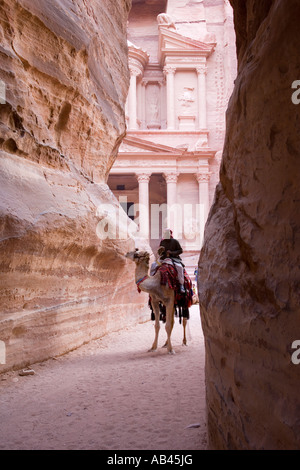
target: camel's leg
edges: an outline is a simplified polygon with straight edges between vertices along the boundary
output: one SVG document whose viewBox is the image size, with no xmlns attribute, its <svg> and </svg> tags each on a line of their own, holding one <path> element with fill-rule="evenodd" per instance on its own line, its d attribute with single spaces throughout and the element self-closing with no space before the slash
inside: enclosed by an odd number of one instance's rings
<svg viewBox="0 0 300 470">
<path fill-rule="evenodd" d="M 155 316 L 155 338 L 151 348 L 148 352 L 155 351 L 157 348 L 158 339 L 160 327 L 160 315 L 159 302 L 153 302 L 152 300 L 152 306 Z"/>
<path fill-rule="evenodd" d="M 163 346 L 161 347 L 163 348 L 167 348 L 169 343 L 169 337 L 167 337 L 167 339 Z M 174 324 L 174 314 L 173 316 L 171 326 L 171 332 L 172 332 Z M 166 332 L 167 330 L 167 323 L 166 325 Z"/>
<path fill-rule="evenodd" d="M 187 318 L 183 318 L 183 345 L 187 345 L 186 332 Z"/>
<path fill-rule="evenodd" d="M 167 333 L 167 349 L 169 353 L 174 354 L 176 354 L 175 353 L 172 347 L 171 340 L 171 335 L 174 324 L 174 307 L 173 303 L 169 303 L 171 304 L 166 305 L 166 324 L 165 328 Z"/>
</svg>

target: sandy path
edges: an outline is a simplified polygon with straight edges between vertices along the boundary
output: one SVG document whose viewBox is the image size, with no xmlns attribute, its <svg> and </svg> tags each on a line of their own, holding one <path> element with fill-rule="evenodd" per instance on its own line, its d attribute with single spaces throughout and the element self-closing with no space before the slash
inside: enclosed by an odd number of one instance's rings
<svg viewBox="0 0 300 470">
<path fill-rule="evenodd" d="M 182 327 L 176 318 L 173 334 L 174 355 L 167 354 L 165 348 L 153 353 L 147 352 L 152 343 L 155 324 L 148 322 L 104 337 L 56 359 L 33 365 L 36 375 L 21 378 L 16 371 L 0 376 L 0 449 L 46 449 L 175 450 L 206 449 L 205 397 L 204 376 L 204 346 L 198 306 L 192 306 L 188 330 L 188 347 L 182 346 Z M 163 324 L 160 336 L 159 346 L 163 346 L 166 336 Z M 187 428 L 193 423 L 201 426 Z"/>
</svg>

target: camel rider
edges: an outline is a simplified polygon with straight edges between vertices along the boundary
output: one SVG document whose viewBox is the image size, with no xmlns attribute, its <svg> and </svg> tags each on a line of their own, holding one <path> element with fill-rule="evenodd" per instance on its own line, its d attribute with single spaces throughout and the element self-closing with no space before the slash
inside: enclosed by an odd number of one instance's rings
<svg viewBox="0 0 300 470">
<path fill-rule="evenodd" d="M 160 257 L 161 260 L 166 260 L 164 259 L 170 258 L 177 271 L 179 284 L 180 284 L 180 292 L 185 294 L 184 281 L 184 266 L 180 257 L 183 251 L 181 246 L 178 240 L 174 239 L 172 234 L 172 230 L 166 229 L 164 232 L 163 238 L 160 243 L 160 247 L 164 247 L 164 250 Z"/>
</svg>

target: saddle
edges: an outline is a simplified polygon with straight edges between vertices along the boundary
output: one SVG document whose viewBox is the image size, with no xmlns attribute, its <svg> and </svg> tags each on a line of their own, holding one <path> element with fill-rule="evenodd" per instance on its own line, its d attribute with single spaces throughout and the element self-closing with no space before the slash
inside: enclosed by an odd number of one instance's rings
<svg viewBox="0 0 300 470">
<path fill-rule="evenodd" d="M 159 271 L 161 279 L 161 285 L 166 285 L 175 292 L 174 306 L 175 310 L 175 315 L 179 317 L 180 324 L 183 317 L 189 319 L 189 309 L 193 303 L 192 298 L 194 294 L 192 287 L 192 282 L 185 269 L 184 270 L 184 282 L 185 292 L 184 294 L 180 292 L 180 285 L 178 281 L 178 277 L 176 268 L 172 264 L 163 263 L 157 267 L 155 272 Z M 164 305 L 160 302 L 160 317 L 161 321 L 165 322 L 166 313 L 166 309 Z M 151 319 L 154 320 L 155 318 L 151 303 L 151 298 L 149 295 L 149 307 L 151 311 Z"/>
</svg>

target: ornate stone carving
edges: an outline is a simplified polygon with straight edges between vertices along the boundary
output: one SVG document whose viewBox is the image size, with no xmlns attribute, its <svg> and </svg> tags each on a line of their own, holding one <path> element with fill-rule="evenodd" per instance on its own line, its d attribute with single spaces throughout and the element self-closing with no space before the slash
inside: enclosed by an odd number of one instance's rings
<svg viewBox="0 0 300 470">
<path fill-rule="evenodd" d="M 140 183 L 144 182 L 149 183 L 150 178 L 151 174 L 149 173 L 142 173 L 140 174 L 136 174 L 136 175 L 138 182 L 139 183 Z"/>
<path fill-rule="evenodd" d="M 202 74 L 205 75 L 207 74 L 207 66 L 204 64 L 199 64 L 198 66 L 197 64 L 196 70 L 198 75 Z"/>
<path fill-rule="evenodd" d="M 135 76 L 137 77 L 142 74 L 142 71 L 137 67 L 131 64 L 129 64 L 129 68 L 130 74 L 131 76 Z"/>
<path fill-rule="evenodd" d="M 166 65 L 163 70 L 165 74 L 175 74 L 176 72 L 176 66 L 174 65 Z"/>
<path fill-rule="evenodd" d="M 160 120 L 160 89 L 157 84 L 152 83 L 147 86 L 146 95 L 146 120 L 148 128 L 160 128 L 161 125 Z"/>
<path fill-rule="evenodd" d="M 208 136 L 204 134 L 197 140 L 197 141 L 193 147 L 191 147 L 191 151 L 200 151 L 204 148 L 208 147 Z"/>
<path fill-rule="evenodd" d="M 132 65 L 136 67 L 141 70 L 141 74 L 149 61 L 149 54 L 140 47 L 136 46 L 132 43 L 129 41 L 127 41 L 128 45 L 128 53 L 129 65 Z"/>
<path fill-rule="evenodd" d="M 166 13 L 162 13 L 157 16 L 157 21 L 159 26 L 165 27 L 172 30 L 176 31 L 176 27 L 174 22 L 171 17 L 167 14 Z"/>
<path fill-rule="evenodd" d="M 196 176 L 198 183 L 202 183 L 204 182 L 208 183 L 209 182 L 211 173 L 207 172 L 209 173 L 197 173 Z"/>
<path fill-rule="evenodd" d="M 178 176 L 177 173 L 168 173 L 164 174 L 164 176 L 165 179 L 167 184 L 170 183 L 177 183 Z"/>
<path fill-rule="evenodd" d="M 184 87 L 183 90 L 182 94 L 178 97 L 178 101 L 180 102 L 181 106 L 183 109 L 183 113 L 185 114 L 190 113 L 190 109 L 193 104 L 195 103 L 195 99 L 193 95 L 194 89 L 193 87 Z"/>
</svg>

